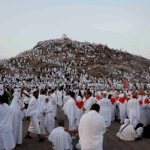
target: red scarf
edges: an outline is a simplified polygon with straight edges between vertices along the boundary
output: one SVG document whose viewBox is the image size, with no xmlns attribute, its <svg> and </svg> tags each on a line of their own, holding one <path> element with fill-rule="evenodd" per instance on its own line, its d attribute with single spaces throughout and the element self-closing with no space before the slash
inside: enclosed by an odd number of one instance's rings
<svg viewBox="0 0 150 150">
<path fill-rule="evenodd" d="M 123 105 L 125 101 L 125 100 L 124 96 L 123 98 L 122 96 L 120 99 L 119 97 L 119 103 L 120 101 Z"/>
<path fill-rule="evenodd" d="M 127 102 L 128 101 L 132 98 L 126 98 Z"/>
<path fill-rule="evenodd" d="M 113 98 L 110 99 L 110 100 L 112 104 L 114 104 L 116 100 Z"/>
<path fill-rule="evenodd" d="M 139 103 L 140 107 L 143 103 L 143 101 L 140 100 Z"/>
<path fill-rule="evenodd" d="M 145 99 L 145 104 L 149 104 L 150 103 L 149 99 Z"/>
<path fill-rule="evenodd" d="M 87 96 L 85 96 L 86 100 L 88 99 Z"/>
<path fill-rule="evenodd" d="M 84 103 L 82 100 L 81 102 L 75 101 L 77 107 L 80 109 L 83 107 Z"/>
</svg>

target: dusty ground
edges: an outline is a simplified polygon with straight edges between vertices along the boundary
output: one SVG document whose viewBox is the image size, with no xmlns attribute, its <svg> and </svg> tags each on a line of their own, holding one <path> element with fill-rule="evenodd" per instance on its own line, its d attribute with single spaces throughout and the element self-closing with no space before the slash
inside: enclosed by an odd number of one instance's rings
<svg viewBox="0 0 150 150">
<path fill-rule="evenodd" d="M 118 122 L 112 122 L 111 126 L 109 131 L 104 134 L 104 138 L 103 147 L 104 150 L 149 150 L 150 148 L 150 140 L 146 139 L 144 139 L 140 141 L 129 142 L 125 142 L 116 137 L 116 133 L 117 133 L 120 127 L 120 123 Z M 26 139 L 24 138 L 29 126 L 29 121 L 25 120 L 24 122 L 23 120 L 23 142 L 21 146 L 20 147 L 16 147 L 15 150 L 52 150 L 52 143 L 48 141 L 47 137 L 46 139 L 43 143 L 39 143 L 38 140 L 37 135 L 32 133 L 30 135 L 34 138 L 32 139 Z M 59 109 L 58 107 L 58 112 L 57 116 L 58 120 L 62 119 L 65 120 L 65 128 L 67 128 L 68 130 L 69 124 L 68 126 L 68 121 L 65 117 L 63 112 L 60 107 Z M 75 146 L 78 142 L 79 140 L 78 138 L 74 140 L 73 139 L 72 145 L 73 143 L 73 150 L 76 150 Z M 55 122 L 55 127 L 57 127 L 58 121 Z M 43 135 L 42 137 L 44 137 Z"/>
</svg>

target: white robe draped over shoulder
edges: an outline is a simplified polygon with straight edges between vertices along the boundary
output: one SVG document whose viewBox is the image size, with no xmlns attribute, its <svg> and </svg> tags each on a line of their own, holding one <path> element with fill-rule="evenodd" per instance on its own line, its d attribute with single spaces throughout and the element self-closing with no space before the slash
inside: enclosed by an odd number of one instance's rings
<svg viewBox="0 0 150 150">
<path fill-rule="evenodd" d="M 53 143 L 54 147 L 53 146 L 54 150 L 72 150 L 73 148 L 72 143 L 72 139 L 69 133 L 68 133 L 64 131 L 64 127 L 58 127 L 54 129 L 51 133 L 48 139 Z"/>
<path fill-rule="evenodd" d="M 105 122 L 102 116 L 94 110 L 92 110 L 88 113 L 83 115 L 80 121 L 79 128 L 79 133 L 81 148 L 84 150 L 88 149 L 89 150 L 103 150 L 103 135 L 106 131 L 106 127 Z"/>
<path fill-rule="evenodd" d="M 101 99 L 101 100 L 97 102 L 100 106 L 100 112 L 99 112 L 102 117 L 104 118 L 106 125 L 106 127 L 109 127 L 111 123 L 111 103 L 109 99 L 105 98 Z"/>
<path fill-rule="evenodd" d="M 4 149 L 9 150 L 14 149 L 15 145 L 15 143 L 12 131 L 13 127 L 12 129 L 11 113 L 9 105 L 8 105 L 4 103 L 2 106 L 0 103 L 0 147 L 2 150 Z"/>
<path fill-rule="evenodd" d="M 11 113 L 11 117 L 12 121 L 13 130 L 12 130 L 15 142 L 15 144 L 22 144 L 22 120 L 21 111 L 18 103 L 19 99 L 18 97 L 14 97 L 10 106 Z"/>
</svg>

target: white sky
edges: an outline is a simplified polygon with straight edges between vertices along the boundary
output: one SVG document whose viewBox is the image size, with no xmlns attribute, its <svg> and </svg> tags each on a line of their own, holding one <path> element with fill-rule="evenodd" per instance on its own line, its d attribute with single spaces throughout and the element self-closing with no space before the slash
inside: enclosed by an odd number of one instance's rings
<svg viewBox="0 0 150 150">
<path fill-rule="evenodd" d="M 86 41 L 105 44 L 110 48 L 119 49 L 123 48 L 123 51 L 127 51 L 130 53 L 143 56 L 150 59 L 150 0 L 104 0 L 106 1 L 98 0 L 73 0 L 75 1 L 67 0 L 10 0 L 0 0 L 0 58 L 11 57 L 16 55 L 20 52 L 31 49 L 40 41 L 52 39 L 59 38 L 65 33 L 68 37 L 74 40 L 82 41 Z"/>
</svg>

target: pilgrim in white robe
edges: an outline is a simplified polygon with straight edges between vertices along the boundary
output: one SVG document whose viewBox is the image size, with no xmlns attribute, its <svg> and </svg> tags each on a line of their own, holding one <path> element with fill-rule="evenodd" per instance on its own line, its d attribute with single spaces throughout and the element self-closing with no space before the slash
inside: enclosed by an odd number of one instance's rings
<svg viewBox="0 0 150 150">
<path fill-rule="evenodd" d="M 63 104 L 65 104 L 70 98 L 70 96 L 69 95 L 65 95 L 63 98 Z"/>
<path fill-rule="evenodd" d="M 84 106 L 85 110 L 84 114 L 89 113 L 87 112 L 91 112 L 90 111 L 91 106 L 95 103 L 95 100 L 93 96 L 92 95 L 89 99 L 85 100 L 85 102 Z"/>
<path fill-rule="evenodd" d="M 137 127 L 136 126 L 138 123 L 138 117 L 137 110 L 138 104 L 139 102 L 135 99 L 130 99 L 128 102 L 127 107 L 128 115 L 130 122 L 130 123 L 133 127 Z"/>
<path fill-rule="evenodd" d="M 62 106 L 63 105 L 62 98 L 62 91 L 57 91 L 58 104 L 58 106 Z"/>
<path fill-rule="evenodd" d="M 100 114 L 95 111 L 96 110 L 91 110 L 91 111 L 84 115 L 82 117 L 80 121 L 79 128 L 79 135 L 80 139 L 79 142 L 81 145 L 81 149 L 84 150 L 103 150 L 103 135 L 106 131 L 106 127 L 105 122 L 102 116 L 98 115 Z"/>
<path fill-rule="evenodd" d="M 130 122 L 129 119 L 125 119 L 123 126 L 122 124 L 119 130 L 119 137 L 121 140 L 128 141 L 134 141 L 137 137 L 137 135 L 132 125 L 128 123 Z"/>
<path fill-rule="evenodd" d="M 53 149 L 56 150 L 72 150 L 73 148 L 72 143 L 72 139 L 69 133 L 64 131 L 64 127 L 58 126 L 60 127 L 55 128 L 51 133 L 48 139 L 52 142 L 54 146 Z"/>
<path fill-rule="evenodd" d="M 110 102 L 111 100 L 111 121 L 114 121 L 115 119 L 116 105 L 116 98 L 114 94 L 111 96 Z"/>
<path fill-rule="evenodd" d="M 51 97 L 51 100 L 54 112 L 54 117 L 58 116 L 57 115 L 57 95 L 54 93 L 56 92 L 54 92 Z"/>
<path fill-rule="evenodd" d="M 119 103 L 120 116 L 120 123 L 122 124 L 127 117 L 127 101 L 124 97 L 120 97 L 119 100 L 120 105 Z M 121 93 L 121 95 L 122 95 L 122 94 Z"/>
<path fill-rule="evenodd" d="M 28 112 L 28 116 L 32 117 L 31 118 L 30 126 L 29 127 L 28 131 L 31 132 L 38 134 L 40 134 L 41 133 L 39 125 L 39 121 L 41 116 L 40 115 L 39 106 L 38 99 L 37 99 L 33 96 L 30 101 L 29 104 L 27 112 Z"/>
<path fill-rule="evenodd" d="M 38 101 L 39 103 L 40 116 L 42 117 L 42 113 L 44 105 L 45 99 L 46 96 L 44 95 L 39 95 Z"/>
<path fill-rule="evenodd" d="M 46 102 L 46 100 L 44 103 L 43 112 L 45 112 L 45 116 L 43 113 L 42 116 L 40 126 L 41 134 L 50 134 L 51 132 L 54 128 L 55 122 L 54 118 L 54 114 L 53 107 L 51 101 Z M 45 99 L 48 98 L 47 96 Z"/>
<path fill-rule="evenodd" d="M 0 148 L 1 150 L 5 149 L 7 150 L 11 150 L 15 148 L 15 143 L 12 131 L 13 127 L 12 129 L 11 113 L 9 105 L 8 105 L 4 103 L 4 104 L 1 105 L 0 103 Z"/>
<path fill-rule="evenodd" d="M 100 110 L 99 114 L 102 116 L 103 116 L 104 119 L 106 124 L 106 127 L 109 127 L 111 124 L 111 103 L 109 99 L 105 98 L 102 99 L 96 103 L 100 105 Z"/>
<path fill-rule="evenodd" d="M 15 142 L 15 145 L 20 144 L 18 145 L 22 144 L 22 120 L 21 111 L 18 103 L 19 101 L 19 97 L 18 99 L 19 94 L 15 92 L 14 95 L 14 97 L 10 106 L 11 114 L 12 124 L 13 130 L 12 130 Z"/>
<path fill-rule="evenodd" d="M 139 95 L 137 107 L 138 123 L 141 123 L 145 125 L 146 127 L 147 124 L 147 120 L 146 109 L 147 103 L 146 105 L 142 97 L 141 96 L 141 99 Z M 139 104 L 142 103 L 141 105 Z"/>
<path fill-rule="evenodd" d="M 83 114 L 83 108 L 84 102 L 82 101 L 80 96 L 78 96 L 76 102 L 77 114 L 77 118 L 76 125 L 79 126 L 79 123 L 81 118 Z"/>
<path fill-rule="evenodd" d="M 75 102 L 75 100 L 71 97 L 65 104 L 63 107 L 63 110 L 65 114 L 68 118 L 69 120 L 69 130 L 75 130 L 77 128 L 76 125 L 76 121 L 75 121 L 77 117 L 77 112 Z"/>
</svg>

